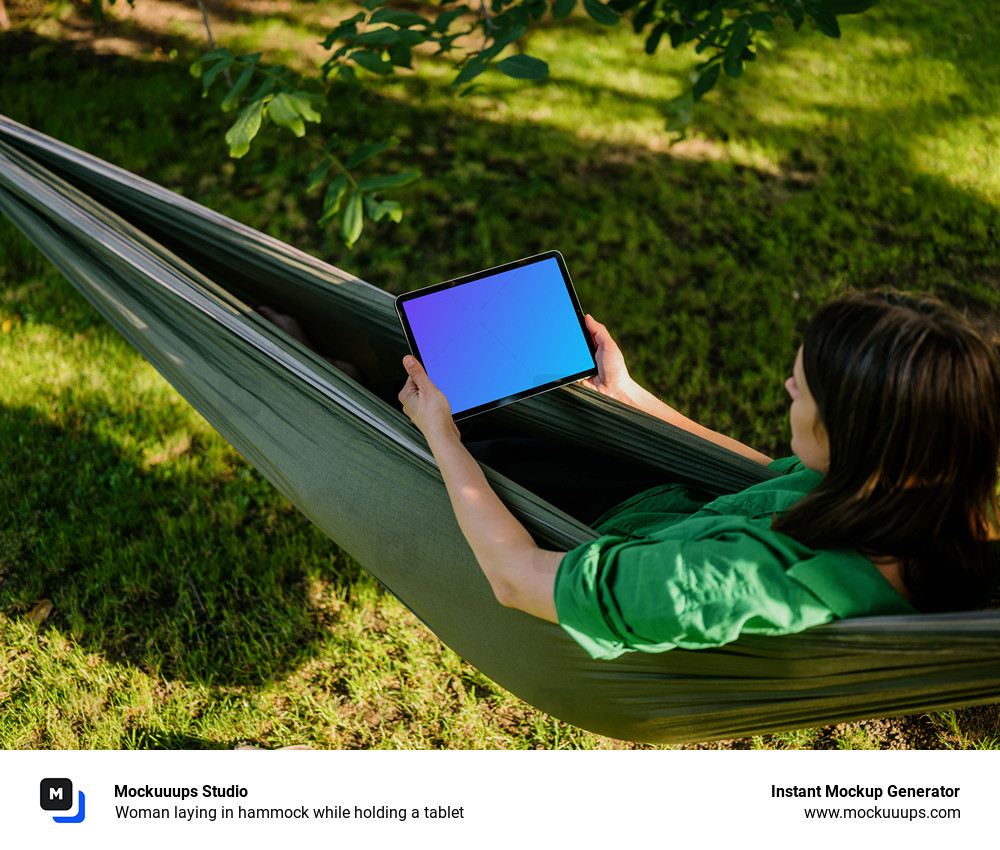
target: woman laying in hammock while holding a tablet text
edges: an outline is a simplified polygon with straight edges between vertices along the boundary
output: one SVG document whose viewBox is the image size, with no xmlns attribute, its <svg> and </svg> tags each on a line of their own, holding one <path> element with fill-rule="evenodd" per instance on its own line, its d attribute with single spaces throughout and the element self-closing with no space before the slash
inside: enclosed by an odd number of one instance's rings
<svg viewBox="0 0 1000 850">
<path fill-rule="evenodd" d="M 601 536 L 566 553 L 542 549 L 494 493 L 475 458 L 462 442 L 448 403 L 413 356 L 403 358 L 409 378 L 399 395 L 404 411 L 425 436 L 439 466 L 460 526 L 500 603 L 558 623 L 594 657 L 612 658 L 627 650 L 659 651 L 724 645 L 744 634 L 785 634 L 850 616 L 958 610 L 985 605 L 992 587 L 991 548 L 998 535 L 997 473 L 1000 454 L 1000 365 L 990 344 L 957 312 L 933 300 L 899 295 L 858 295 L 841 298 L 820 309 L 809 324 L 786 387 L 790 397 L 791 457 L 777 461 L 690 421 L 634 383 L 608 330 L 588 316 L 587 324 L 597 348 L 598 375 L 587 383 L 594 389 L 770 466 L 783 475 L 705 504 L 679 484 L 664 484 L 634 495 L 591 523 Z"/>
</svg>

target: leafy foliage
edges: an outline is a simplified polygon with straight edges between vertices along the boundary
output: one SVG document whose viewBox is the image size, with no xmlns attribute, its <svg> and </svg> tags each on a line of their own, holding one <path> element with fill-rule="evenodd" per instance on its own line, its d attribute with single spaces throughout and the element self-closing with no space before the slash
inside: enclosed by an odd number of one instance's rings
<svg viewBox="0 0 1000 850">
<path fill-rule="evenodd" d="M 645 36 L 645 53 L 654 54 L 666 35 L 673 49 L 692 42 L 696 53 L 708 57 L 694 69 L 697 75 L 691 89 L 672 101 L 667 108 L 670 118 L 668 129 L 682 132 L 691 123 L 691 110 L 715 85 L 722 71 L 736 80 L 743 75 L 745 63 L 754 61 L 759 47 L 770 48 L 771 44 L 764 33 L 772 31 L 780 23 L 787 21 L 798 31 L 808 18 L 823 34 L 838 39 L 841 33 L 837 19 L 839 15 L 860 13 L 875 5 L 877 0 L 777 0 L 771 2 L 712 0 L 612 0 L 611 7 L 622 13 L 630 13 L 635 34 Z"/>
<path fill-rule="evenodd" d="M 225 136 L 232 158 L 244 157 L 262 128 L 272 123 L 308 140 L 320 160 L 307 177 L 309 191 L 327 186 L 319 225 L 327 226 L 340 216 L 340 236 L 352 248 L 363 233 L 364 219 L 401 221 L 402 207 L 397 201 L 381 200 L 381 193 L 406 186 L 420 177 L 418 171 L 357 177 L 355 169 L 396 143 L 390 138 L 344 153 L 335 137 L 323 143 L 308 134 L 308 125 L 322 126 L 324 113 L 337 98 L 356 97 L 366 79 L 391 76 L 400 68 L 412 69 L 416 48 L 433 48 L 435 56 L 455 57 L 456 71 L 452 84 L 464 96 L 477 87 L 473 82 L 491 68 L 513 79 L 538 83 L 550 74 L 547 62 L 522 51 L 529 32 L 548 16 L 559 21 L 577 10 L 578 0 L 491 0 L 465 6 L 457 0 L 441 0 L 440 11 L 432 18 L 407 9 L 388 8 L 388 0 L 363 0 L 363 9 L 341 20 L 327 35 L 322 46 L 331 52 L 316 78 L 303 77 L 282 66 L 264 65 L 261 53 L 235 56 L 226 48 L 212 49 L 191 65 L 192 75 L 201 78 L 203 97 L 221 80 L 228 87 L 220 104 L 224 112 L 239 111 Z M 839 38 L 838 16 L 865 12 L 876 0 L 612 0 L 582 0 L 582 9 L 591 20 L 610 28 L 627 16 L 647 55 L 657 52 L 665 37 L 674 49 L 689 44 L 703 60 L 697 65 L 691 88 L 667 104 L 667 129 L 683 135 L 692 120 L 692 109 L 716 84 L 722 73 L 737 80 L 760 49 L 772 46 L 765 34 L 788 22 L 797 31 L 808 20 L 828 37 Z"/>
</svg>

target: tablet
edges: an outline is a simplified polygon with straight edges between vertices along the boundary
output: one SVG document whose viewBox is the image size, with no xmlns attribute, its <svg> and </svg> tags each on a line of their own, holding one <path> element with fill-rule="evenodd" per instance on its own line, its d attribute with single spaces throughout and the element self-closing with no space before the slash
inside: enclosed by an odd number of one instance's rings
<svg viewBox="0 0 1000 850">
<path fill-rule="evenodd" d="M 422 363 L 432 381 L 447 396 L 455 419 L 462 419 L 596 374 L 595 349 L 562 255 L 551 251 L 398 296 L 394 301 L 412 353 Z"/>
</svg>

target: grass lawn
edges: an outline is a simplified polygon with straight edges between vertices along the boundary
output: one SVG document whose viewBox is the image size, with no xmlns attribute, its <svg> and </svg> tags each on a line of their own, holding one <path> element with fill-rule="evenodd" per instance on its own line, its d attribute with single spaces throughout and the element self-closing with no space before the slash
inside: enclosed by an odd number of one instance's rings
<svg viewBox="0 0 1000 850">
<path fill-rule="evenodd" d="M 984 315 L 1000 310 L 1000 73 L 993 5 L 986 0 L 941 4 L 902 0 L 845 20 L 843 40 L 785 32 L 739 84 L 721 83 L 686 142 L 670 146 L 661 109 L 687 79 L 693 56 L 668 51 L 649 59 L 626 28 L 607 32 L 578 17 L 537 31 L 527 47 L 551 64 L 547 82 L 517 86 L 497 75 L 468 99 L 454 96 L 448 67 L 428 61 L 416 74 L 382 82 L 358 100 L 340 103 L 333 121 L 340 137 L 355 145 L 394 134 L 401 140 L 380 168 L 421 169 L 425 178 L 398 194 L 407 212 L 401 224 L 370 225 L 353 252 L 315 225 L 321 200 L 300 190 L 314 164 L 287 132 L 272 132 L 238 163 L 225 157 L 226 118 L 186 70 L 205 45 L 199 19 L 154 0 L 122 4 L 95 30 L 71 3 L 38 4 L 8 1 L 15 29 L 0 35 L 0 108 L 6 115 L 125 167 L 398 293 L 552 247 L 566 255 L 584 307 L 613 329 L 637 378 L 692 417 L 777 456 L 787 452 L 785 380 L 802 324 L 817 304 L 848 287 L 930 290 Z M 228 748 L 240 743 L 387 748 L 608 748 L 626 745 L 573 729 L 506 694 L 442 646 L 389 594 L 300 516 L 133 351 L 6 220 L 1 220 L 0 245 L 0 748 Z M 1000 731 L 995 707 L 811 730 L 726 744 L 741 747 L 995 747 Z M 315 62 L 328 7 L 292 2 L 273 18 L 245 0 L 213 11 L 215 38 L 237 51 L 261 50 L 291 65 Z"/>
</svg>

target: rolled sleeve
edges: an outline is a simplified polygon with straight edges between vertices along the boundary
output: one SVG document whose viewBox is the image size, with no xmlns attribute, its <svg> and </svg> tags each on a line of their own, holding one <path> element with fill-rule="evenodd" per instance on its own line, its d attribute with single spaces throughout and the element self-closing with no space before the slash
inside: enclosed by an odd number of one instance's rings
<svg viewBox="0 0 1000 850">
<path fill-rule="evenodd" d="M 756 528 L 740 518 L 728 518 L 724 521 L 685 522 L 684 538 L 665 536 L 634 539 L 604 535 L 565 554 L 556 577 L 555 600 L 560 624 L 594 658 L 613 658 L 628 650 L 655 652 L 676 648 L 697 649 L 727 644 L 743 634 L 788 634 L 835 619 L 829 606 L 785 571 L 811 554 L 785 536 Z"/>
</svg>

